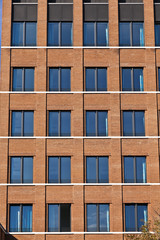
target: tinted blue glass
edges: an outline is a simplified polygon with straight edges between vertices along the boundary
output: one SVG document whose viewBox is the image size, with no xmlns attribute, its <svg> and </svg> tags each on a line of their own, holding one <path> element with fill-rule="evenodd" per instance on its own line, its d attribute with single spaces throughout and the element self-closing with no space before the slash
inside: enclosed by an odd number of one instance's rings
<svg viewBox="0 0 160 240">
<path fill-rule="evenodd" d="M 131 111 L 123 111 L 123 136 L 132 136 L 134 135 L 133 130 L 133 112 Z"/>
<path fill-rule="evenodd" d="M 97 22 L 97 46 L 107 46 L 108 44 L 108 24 L 106 23 L 101 22 Z"/>
<path fill-rule="evenodd" d="M 134 158 L 132 157 L 124 157 L 124 182 L 127 183 L 133 183 L 135 182 L 134 171 Z"/>
<path fill-rule="evenodd" d="M 26 25 L 26 34 L 25 45 L 28 46 L 36 46 L 37 42 L 37 23 L 33 22 L 27 22 L 25 23 Z"/>
<path fill-rule="evenodd" d="M 23 32 L 24 27 L 24 23 L 20 22 L 13 22 L 12 27 L 12 46 L 22 46 L 24 45 Z"/>
<path fill-rule="evenodd" d="M 9 231 L 12 232 L 20 232 L 21 230 L 21 225 L 20 220 L 21 222 L 20 217 L 20 206 L 18 205 L 11 205 L 10 208 L 10 222 Z"/>
<path fill-rule="evenodd" d="M 96 90 L 95 87 L 95 68 L 86 68 L 86 91 L 95 91 Z"/>
<path fill-rule="evenodd" d="M 98 111 L 98 136 L 108 136 L 108 128 L 107 115 L 108 115 L 106 111 Z"/>
<path fill-rule="evenodd" d="M 136 157 L 136 179 L 137 183 L 146 183 L 146 158 L 144 157 Z"/>
<path fill-rule="evenodd" d="M 86 179 L 87 183 L 96 183 L 97 181 L 97 170 L 96 161 L 96 157 L 87 157 L 86 160 Z"/>
<path fill-rule="evenodd" d="M 13 111 L 12 114 L 12 136 L 22 136 L 22 112 L 19 111 L 15 112 L 17 111 Z"/>
<path fill-rule="evenodd" d="M 141 231 L 142 224 L 143 226 L 146 222 L 147 224 L 147 205 L 143 204 L 145 205 L 137 205 L 137 217 L 138 227 L 138 231 Z"/>
<path fill-rule="evenodd" d="M 160 46 L 160 24 L 155 24 L 155 44 L 156 46 Z"/>
<path fill-rule="evenodd" d="M 92 22 L 85 22 L 84 25 L 84 46 L 94 46 L 95 44 L 95 40 L 94 25 L 96 25 Z"/>
<path fill-rule="evenodd" d="M 160 68 L 158 68 L 158 78 L 159 88 L 159 92 L 160 90 Z"/>
<path fill-rule="evenodd" d="M 143 23 L 132 22 L 134 23 L 132 23 L 133 25 L 132 33 L 133 39 L 133 46 L 144 46 L 144 34 L 143 27 Z"/>
<path fill-rule="evenodd" d="M 131 27 L 130 23 L 127 22 L 123 23 L 125 22 L 121 22 L 119 26 L 119 36 L 120 34 L 119 38 L 119 42 L 120 46 L 129 46 L 131 45 L 130 32 L 130 25 Z"/>
<path fill-rule="evenodd" d="M 145 124 L 144 115 L 144 111 L 135 111 L 135 136 L 145 136 Z"/>
<path fill-rule="evenodd" d="M 126 204 L 125 207 L 125 231 L 127 232 L 132 231 L 136 231 L 135 220 L 135 205 L 133 204 Z"/>
<path fill-rule="evenodd" d="M 24 121 L 24 127 L 23 125 L 24 129 L 24 136 L 33 136 L 33 125 L 34 123 L 33 118 L 34 114 L 33 111 L 27 111 L 25 112 L 24 113 L 24 117 L 23 115 Z"/>
<path fill-rule="evenodd" d="M 61 45 L 64 46 L 72 46 L 72 23 L 62 22 L 61 25 L 62 29 L 61 30 Z"/>
<path fill-rule="evenodd" d="M 49 71 L 49 90 L 52 91 L 59 91 L 59 69 L 57 68 L 50 68 Z"/>
<path fill-rule="evenodd" d="M 125 91 L 132 91 L 132 87 L 131 72 L 131 68 L 123 68 L 122 71 L 122 90 Z"/>
<path fill-rule="evenodd" d="M 97 71 L 97 91 L 106 91 L 107 89 L 107 69 L 105 68 L 98 68 Z"/>
<path fill-rule="evenodd" d="M 99 157 L 99 183 L 108 183 L 108 157 Z"/>
<path fill-rule="evenodd" d="M 12 157 L 11 160 L 11 183 L 21 183 L 21 158 L 19 157 Z"/>
<path fill-rule="evenodd" d="M 99 204 L 99 231 L 102 232 L 109 232 L 109 205 L 107 204 Z"/>
<path fill-rule="evenodd" d="M 71 181 L 71 168 L 70 161 L 70 157 L 61 157 L 61 183 L 70 183 Z"/>
<path fill-rule="evenodd" d="M 26 68 L 25 71 L 25 78 L 24 87 L 24 91 L 34 91 L 34 68 Z"/>
<path fill-rule="evenodd" d="M 50 205 L 52 204 L 48 205 L 48 231 L 51 232 L 57 232 L 59 231 L 58 224 L 59 221 L 58 216 L 58 207 L 60 206 L 56 205 Z"/>
<path fill-rule="evenodd" d="M 133 71 L 134 85 L 134 91 L 143 91 L 143 69 L 141 68 L 134 68 Z"/>
<path fill-rule="evenodd" d="M 24 157 L 23 160 L 23 183 L 33 183 L 33 158 L 31 157 Z"/>
<path fill-rule="evenodd" d="M 48 25 L 48 46 L 59 46 L 59 23 L 57 22 L 49 22 Z"/>
<path fill-rule="evenodd" d="M 49 157 L 48 160 L 49 162 L 48 163 L 49 165 L 48 170 L 49 168 L 48 173 L 48 182 L 51 183 L 58 183 L 59 181 L 59 158 L 57 157 Z"/>
<path fill-rule="evenodd" d="M 13 71 L 13 91 L 22 91 L 22 83 L 23 69 L 21 68 L 14 68 Z"/>
<path fill-rule="evenodd" d="M 96 232 L 97 230 L 97 205 L 95 204 L 87 204 L 87 231 L 90 232 Z"/>
<path fill-rule="evenodd" d="M 61 84 L 60 90 L 63 91 L 70 91 L 70 78 L 71 80 L 70 71 L 71 73 L 70 68 L 62 68 L 61 71 L 61 82 L 60 86 Z"/>
<path fill-rule="evenodd" d="M 64 111 L 61 112 L 61 117 L 60 122 L 61 126 L 60 135 L 63 136 L 70 136 L 71 134 L 71 125 L 70 127 L 71 123 L 70 117 L 70 113 L 71 112 L 67 111 L 62 112 Z"/>
<path fill-rule="evenodd" d="M 23 206 L 22 209 L 22 232 L 32 232 L 32 206 L 30 205 L 25 205 L 27 206 Z"/>
<path fill-rule="evenodd" d="M 49 112 L 49 136 L 58 136 L 59 134 L 59 113 L 60 112 L 56 111 L 51 112 L 53 111 Z"/>
<path fill-rule="evenodd" d="M 96 112 L 94 111 L 86 111 L 86 136 L 96 136 Z"/>
</svg>

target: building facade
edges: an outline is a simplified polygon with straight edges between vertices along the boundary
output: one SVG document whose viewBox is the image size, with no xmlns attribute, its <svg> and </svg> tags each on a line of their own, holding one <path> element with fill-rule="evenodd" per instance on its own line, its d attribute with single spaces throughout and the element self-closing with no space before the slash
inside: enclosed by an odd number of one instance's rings
<svg viewBox="0 0 160 240">
<path fill-rule="evenodd" d="M 149 220 L 153 220 L 160 211 L 160 165 L 159 158 L 160 148 L 159 144 L 160 112 L 160 1 L 146 0 L 48 0 L 3 0 L 2 29 L 0 104 L 0 222 L 6 231 L 6 237 L 19 240 L 64 240 L 83 240 L 124 240 L 126 234 L 140 232 L 141 225 Z"/>
</svg>

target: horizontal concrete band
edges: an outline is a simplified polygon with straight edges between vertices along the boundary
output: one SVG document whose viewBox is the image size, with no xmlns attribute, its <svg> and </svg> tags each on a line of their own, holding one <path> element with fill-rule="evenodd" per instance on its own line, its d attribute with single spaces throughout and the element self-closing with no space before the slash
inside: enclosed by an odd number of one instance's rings
<svg viewBox="0 0 160 240">
<path fill-rule="evenodd" d="M 105 137 L 97 136 L 93 137 L 79 136 L 75 136 L 65 137 L 61 136 L 57 137 L 43 136 L 32 136 L 34 137 L 27 136 L 29 137 L 23 136 L 25 137 L 21 136 L 20 137 L 10 136 L 0 136 L 0 139 L 160 139 L 160 136 L 139 136 L 135 137 L 131 136 L 133 137 L 127 136 L 128 137 L 120 136 L 109 136 Z"/>
<path fill-rule="evenodd" d="M 32 91 L 26 92 L 28 91 L 23 92 L 19 91 L 18 92 L 14 91 L 0 91 L 0 94 L 160 94 L 160 91 L 68 91 L 64 92 L 58 91 L 59 92 L 55 91 Z"/>
<path fill-rule="evenodd" d="M 0 186 L 160 186 L 160 183 L 71 183 L 65 184 L 59 183 L 55 184 L 49 183 L 38 183 L 28 184 L 24 183 L 23 185 L 23 183 L 19 184 L 5 183 L 0 183 Z"/>
<path fill-rule="evenodd" d="M 156 46 L 129 46 L 131 47 L 125 46 L 127 47 L 123 46 L 98 46 L 100 47 L 96 46 L 67 46 L 69 47 L 65 46 L 1 46 L 2 49 L 160 49 L 160 47 Z"/>
</svg>

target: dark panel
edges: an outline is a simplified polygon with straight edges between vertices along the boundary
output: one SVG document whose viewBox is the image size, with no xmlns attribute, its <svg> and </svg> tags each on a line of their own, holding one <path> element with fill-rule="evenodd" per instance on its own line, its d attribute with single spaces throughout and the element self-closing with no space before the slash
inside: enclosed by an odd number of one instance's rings
<svg viewBox="0 0 160 240">
<path fill-rule="evenodd" d="M 119 7 L 119 15 L 120 21 L 144 21 L 144 8 L 143 4 L 120 4 Z"/>
<path fill-rule="evenodd" d="M 60 207 L 60 231 L 63 232 L 68 232 L 72 231 L 70 229 L 70 204 L 62 204 Z"/>
<path fill-rule="evenodd" d="M 37 21 L 37 5 L 24 5 L 18 4 L 20 5 L 13 5 L 13 21 Z"/>
<path fill-rule="evenodd" d="M 159 4 L 155 4 L 155 20 L 156 22 L 160 22 L 160 5 Z"/>
<path fill-rule="evenodd" d="M 73 5 L 67 4 L 69 5 L 57 4 L 56 5 L 52 4 L 54 5 L 49 5 L 48 10 L 48 21 L 73 21 Z"/>
<path fill-rule="evenodd" d="M 13 3 L 38 3 L 38 0 L 12 0 Z"/>
<path fill-rule="evenodd" d="M 87 3 L 108 3 L 108 0 L 85 0 L 82 2 Z"/>
<path fill-rule="evenodd" d="M 73 0 L 48 0 L 48 3 L 73 3 Z"/>
<path fill-rule="evenodd" d="M 91 4 L 88 4 L 84 5 L 84 21 L 108 21 L 108 4 L 103 4 L 99 5 L 97 4 L 89 5 Z"/>
</svg>

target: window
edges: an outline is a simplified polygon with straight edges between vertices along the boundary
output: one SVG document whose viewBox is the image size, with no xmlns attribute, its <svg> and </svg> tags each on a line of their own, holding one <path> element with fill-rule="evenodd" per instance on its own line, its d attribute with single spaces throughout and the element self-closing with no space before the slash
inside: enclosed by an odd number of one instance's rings
<svg viewBox="0 0 160 240">
<path fill-rule="evenodd" d="M 51 183 L 70 183 L 71 181 L 71 168 L 70 157 L 49 157 L 48 160 L 49 161 L 48 164 L 48 182 Z"/>
<path fill-rule="evenodd" d="M 70 84 L 71 86 L 71 69 L 69 68 L 50 68 L 49 71 L 49 90 L 52 91 L 70 91 L 71 89 Z"/>
<path fill-rule="evenodd" d="M 107 179 L 109 178 L 108 175 L 108 157 L 86 157 L 86 182 L 89 183 L 108 183 L 109 180 Z"/>
<path fill-rule="evenodd" d="M 160 46 L 160 23 L 155 23 L 155 44 L 156 46 Z"/>
<path fill-rule="evenodd" d="M 107 91 L 107 69 L 105 68 L 86 68 L 86 91 Z"/>
<path fill-rule="evenodd" d="M 33 157 L 11 157 L 11 167 L 10 182 L 13 183 L 33 183 Z"/>
<path fill-rule="evenodd" d="M 69 204 L 49 204 L 48 207 L 48 231 L 51 232 L 70 232 L 71 230 L 71 218 L 70 213 L 71 205 Z"/>
<path fill-rule="evenodd" d="M 120 46 L 144 46 L 144 37 L 143 22 L 120 22 L 119 29 L 120 38 L 119 36 Z"/>
<path fill-rule="evenodd" d="M 48 46 L 72 46 L 72 22 L 48 22 Z"/>
<path fill-rule="evenodd" d="M 84 22 L 84 46 L 108 46 L 108 40 L 109 42 L 108 35 L 108 23 L 106 22 Z"/>
<path fill-rule="evenodd" d="M 108 112 L 106 111 L 86 111 L 86 136 L 108 136 Z"/>
<path fill-rule="evenodd" d="M 33 124 L 34 112 L 32 111 L 12 111 L 12 126 L 11 135 L 14 136 L 33 136 Z"/>
<path fill-rule="evenodd" d="M 13 82 L 12 87 L 13 91 L 34 91 L 34 68 L 13 68 Z"/>
<path fill-rule="evenodd" d="M 10 205 L 10 216 L 9 231 L 12 232 L 32 232 L 32 205 Z"/>
<path fill-rule="evenodd" d="M 147 223 L 147 217 L 148 219 L 147 212 L 147 204 L 125 204 L 125 231 L 128 232 L 136 231 L 141 231 L 141 227 L 146 223 Z"/>
<path fill-rule="evenodd" d="M 125 91 L 143 91 L 143 68 L 122 68 L 122 90 Z"/>
<path fill-rule="evenodd" d="M 109 229 L 109 204 L 87 204 L 87 232 L 107 232 L 111 231 Z"/>
<path fill-rule="evenodd" d="M 71 134 L 71 128 L 70 124 L 71 120 L 70 118 L 71 112 L 69 111 L 49 111 L 49 136 L 70 136 Z"/>
<path fill-rule="evenodd" d="M 160 68 L 158 68 L 158 91 L 160 91 Z"/>
<path fill-rule="evenodd" d="M 123 111 L 123 136 L 145 136 L 145 126 L 144 111 Z"/>
<path fill-rule="evenodd" d="M 36 46 L 37 38 L 37 23 L 35 22 L 13 22 L 12 25 L 12 46 Z"/>
<path fill-rule="evenodd" d="M 145 183 L 147 182 L 146 177 L 146 158 L 144 157 L 124 157 L 124 182 L 127 183 Z"/>
</svg>

